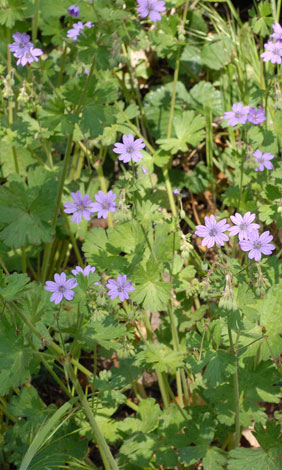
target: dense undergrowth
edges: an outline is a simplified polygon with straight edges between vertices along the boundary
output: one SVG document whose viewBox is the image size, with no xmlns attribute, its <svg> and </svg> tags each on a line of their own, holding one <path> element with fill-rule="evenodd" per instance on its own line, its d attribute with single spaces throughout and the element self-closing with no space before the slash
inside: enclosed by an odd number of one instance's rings
<svg viewBox="0 0 282 470">
<path fill-rule="evenodd" d="M 281 1 L 256 1 L 241 17 L 231 0 L 217 3 L 203 0 L 151 1 L 149 11 L 146 0 L 82 0 L 73 6 L 69 0 L 0 0 L 0 27 L 1 116 L 0 125 L 0 310 L 0 465 L 3 470 L 95 469 L 116 470 L 154 469 L 163 470 L 282 470 L 281 411 L 282 286 L 281 282 L 282 200 L 282 94 L 281 90 L 282 28 L 279 24 Z"/>
</svg>

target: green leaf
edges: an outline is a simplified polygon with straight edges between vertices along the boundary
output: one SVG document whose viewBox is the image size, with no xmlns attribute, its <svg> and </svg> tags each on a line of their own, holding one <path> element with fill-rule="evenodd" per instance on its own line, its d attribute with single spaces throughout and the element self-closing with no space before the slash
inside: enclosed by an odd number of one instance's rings
<svg viewBox="0 0 282 470">
<path fill-rule="evenodd" d="M 207 66 L 213 70 L 219 70 L 230 62 L 233 46 L 231 39 L 230 40 L 227 36 L 223 39 L 212 42 L 208 42 L 203 48 L 201 54 L 202 63 Z"/>
<path fill-rule="evenodd" d="M 282 449 L 271 449 L 267 452 L 260 448 L 258 449 L 254 449 L 238 448 L 230 451 L 230 456 L 228 462 L 228 470 L 241 470 L 246 467 L 249 470 L 281 470 L 282 466 L 281 455 Z"/>
<path fill-rule="evenodd" d="M 137 418 L 139 414 L 142 421 L 142 427 L 140 430 L 145 433 L 149 433 L 158 427 L 158 423 L 161 416 L 161 411 L 159 406 L 153 398 L 147 398 L 146 400 L 142 400 L 139 404 Z"/>
<path fill-rule="evenodd" d="M 169 372 L 170 370 L 174 371 L 179 368 L 183 366 L 184 353 L 179 352 L 171 349 L 163 344 L 158 343 L 156 344 L 148 344 L 141 352 L 137 353 L 136 358 L 136 363 L 139 365 L 149 365 L 153 368 L 158 370 L 161 372 Z"/>
<path fill-rule="evenodd" d="M 180 151 L 184 152 L 188 149 L 187 144 L 190 144 L 196 147 L 204 138 L 205 133 L 203 129 L 205 126 L 205 120 L 202 116 L 198 116 L 192 111 L 186 111 L 180 116 L 175 116 L 173 121 L 175 132 L 177 138 L 163 139 L 159 139 L 157 142 L 163 150 L 167 150 L 174 154 Z"/>
<path fill-rule="evenodd" d="M 229 353 L 223 350 L 219 350 L 215 352 L 212 352 L 212 357 L 209 356 L 209 361 L 203 376 L 208 386 L 215 386 L 227 380 L 225 379 L 236 372 L 236 358 Z"/>
<path fill-rule="evenodd" d="M 107 106 L 100 104 L 91 104 L 84 107 L 82 114 L 80 125 L 82 132 L 86 134 L 89 138 L 95 138 L 103 134 L 103 131 L 106 126 L 109 126 L 115 122 L 115 108 L 111 106 Z"/>
<path fill-rule="evenodd" d="M 222 95 L 220 91 L 215 88 L 211 83 L 205 81 L 201 81 L 192 87 L 189 92 L 189 102 L 190 106 L 198 112 L 205 114 L 208 109 L 216 116 L 222 116 L 224 112 L 224 108 Z"/>
<path fill-rule="evenodd" d="M 2 319 L 0 334 L 0 361 L 1 365 L 0 380 L 0 395 L 6 395 L 9 391 L 10 387 L 17 387 L 21 385 L 29 379 L 31 371 L 31 362 L 34 355 L 33 351 L 29 346 L 25 345 L 23 336 L 18 336 L 14 328 Z"/>
<path fill-rule="evenodd" d="M 268 291 L 263 300 L 260 304 L 259 312 L 260 316 L 260 325 L 266 329 L 266 334 L 271 338 L 277 335 L 282 334 L 282 285 L 280 284 L 271 287 Z"/>
<path fill-rule="evenodd" d="M 8 4 L 8 8 L 5 4 L 5 9 L 2 4 L 1 6 L 0 15 L 0 24 L 4 25 L 8 28 L 13 28 L 16 21 L 21 20 L 23 16 L 24 6 L 22 1 L 20 0 L 9 0 Z"/>
<path fill-rule="evenodd" d="M 83 343 L 86 343 L 88 348 L 91 350 L 93 350 L 94 345 L 100 345 L 107 349 L 112 349 L 118 346 L 116 341 L 124 336 L 126 332 L 126 327 L 122 324 L 118 323 L 113 317 L 107 316 L 101 321 L 92 321 L 88 326 L 86 332 L 82 334 L 81 338 Z"/>
<path fill-rule="evenodd" d="M 282 442 L 281 429 L 279 424 L 273 418 L 272 420 L 268 420 L 265 427 L 258 423 L 255 426 L 255 436 L 262 448 L 266 450 L 279 446 L 282 451 Z"/>
<path fill-rule="evenodd" d="M 134 273 L 133 280 L 135 284 L 135 290 L 131 294 L 132 300 L 138 304 L 143 306 L 144 309 L 148 309 L 154 312 L 164 309 L 166 309 L 168 300 L 170 299 L 170 286 L 169 284 L 159 280 L 160 274 L 160 266 L 152 262 L 148 262 L 145 270 L 142 266 L 138 266 Z"/>
<path fill-rule="evenodd" d="M 169 83 L 147 93 L 144 100 L 144 109 L 152 134 L 156 138 L 163 138 L 167 137 L 167 133 L 169 120 L 171 99 L 172 97 L 173 83 Z M 182 116 L 183 107 L 188 104 L 189 96 L 187 90 L 182 82 L 176 82 L 176 91 L 175 110 L 174 115 Z"/>
<path fill-rule="evenodd" d="M 148 466 L 150 462 L 153 455 L 156 444 L 156 438 L 155 438 L 149 434 L 145 434 L 141 432 L 138 432 L 128 439 L 126 439 L 120 449 L 119 453 L 124 463 L 130 463 L 134 464 L 134 468 L 141 468 L 143 469 Z"/>
<path fill-rule="evenodd" d="M 27 285 L 30 280 L 27 274 L 12 273 L 14 274 L 4 276 L 0 274 L 0 296 L 2 296 L 5 301 L 9 302 L 17 299 L 21 297 L 23 293 L 27 290 Z"/>
<path fill-rule="evenodd" d="M 13 181 L 8 185 L 0 187 L 0 205 L 1 215 L 0 226 L 2 230 L 0 234 L 0 239 L 4 241 L 7 246 L 17 248 L 21 247 L 29 243 L 37 245 L 43 242 L 49 243 L 54 232 L 50 222 L 54 214 L 55 206 L 56 183 L 51 175 L 39 167 L 34 170 L 30 169 L 28 175 L 28 185 L 20 181 Z M 44 177 L 41 176 L 44 172 Z"/>
<path fill-rule="evenodd" d="M 198 462 L 201 459 L 203 459 L 203 470 L 224 470 L 226 462 L 226 456 L 225 452 L 220 449 L 216 447 L 208 447 L 203 445 L 199 445 L 194 447 L 188 447 L 179 450 L 180 456 L 180 462 L 186 465 L 191 465 Z"/>
</svg>

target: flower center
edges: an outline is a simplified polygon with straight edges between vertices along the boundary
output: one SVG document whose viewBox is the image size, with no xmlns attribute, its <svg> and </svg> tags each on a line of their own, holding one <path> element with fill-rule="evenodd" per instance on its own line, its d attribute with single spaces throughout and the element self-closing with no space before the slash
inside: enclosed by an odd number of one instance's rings
<svg viewBox="0 0 282 470">
<path fill-rule="evenodd" d="M 105 209 L 108 210 L 109 209 L 109 205 L 108 202 L 103 202 L 102 206 L 104 210 Z"/>
<path fill-rule="evenodd" d="M 217 229 L 215 228 L 211 229 L 209 231 L 209 236 L 214 237 L 217 235 Z"/>
<path fill-rule="evenodd" d="M 260 163 L 264 163 L 264 161 L 263 157 L 259 157 L 258 159 L 257 157 L 257 161 Z"/>
<path fill-rule="evenodd" d="M 120 285 L 117 289 L 119 293 L 123 292 L 123 289 Z"/>
<path fill-rule="evenodd" d="M 62 284 L 60 287 L 59 285 L 58 291 L 62 293 L 63 293 L 67 290 L 66 289 Z"/>
<path fill-rule="evenodd" d="M 128 153 L 132 154 L 134 150 L 135 149 L 131 146 L 127 148 L 127 153 Z"/>
<path fill-rule="evenodd" d="M 25 44 L 22 40 L 19 44 L 20 49 L 21 48 L 24 48 L 25 46 Z"/>
<path fill-rule="evenodd" d="M 240 226 L 240 230 L 246 230 L 247 229 L 247 225 L 244 223 L 243 222 Z"/>
<path fill-rule="evenodd" d="M 239 119 L 243 116 L 242 115 L 240 111 L 236 111 L 238 112 L 235 112 L 235 116 L 238 120 Z"/>
<path fill-rule="evenodd" d="M 256 241 L 255 243 L 254 241 L 253 247 L 254 249 L 258 249 L 259 250 L 261 248 L 262 244 L 260 241 Z"/>
</svg>

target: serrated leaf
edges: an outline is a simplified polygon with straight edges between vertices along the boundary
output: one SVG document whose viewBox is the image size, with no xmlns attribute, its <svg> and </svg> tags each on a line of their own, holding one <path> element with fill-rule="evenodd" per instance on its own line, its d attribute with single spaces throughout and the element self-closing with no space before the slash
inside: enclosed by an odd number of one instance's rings
<svg viewBox="0 0 282 470">
<path fill-rule="evenodd" d="M 192 87 L 189 92 L 189 103 L 192 108 L 203 114 L 206 114 L 206 109 L 210 110 L 215 116 L 220 116 L 224 114 L 224 109 L 223 100 L 221 92 L 214 87 L 210 82 L 202 81 Z"/>
<path fill-rule="evenodd" d="M 1 365 L 0 380 L 0 393 L 2 396 L 6 395 L 11 387 L 17 387 L 21 385 L 29 379 L 31 371 L 30 370 L 30 365 L 34 354 L 32 349 L 28 346 L 24 345 L 24 339 L 22 335 L 18 336 L 16 333 L 15 328 L 2 319 L 0 335 L 0 361 Z"/>
<path fill-rule="evenodd" d="M 157 369 L 161 372 L 167 372 L 170 370 L 174 371 L 179 368 L 183 366 L 183 362 L 184 354 L 180 352 L 171 349 L 163 344 L 158 343 L 156 344 L 150 344 L 143 348 L 143 351 L 137 353 L 136 358 L 136 364 L 149 364 L 153 368 Z"/>
<path fill-rule="evenodd" d="M 2 296 L 4 300 L 8 302 L 18 299 L 27 288 L 27 284 L 28 284 L 30 280 L 27 274 L 12 273 L 14 274 L 3 276 L 2 280 L 0 280 L 0 296 Z"/>
<path fill-rule="evenodd" d="M 242 470 L 242 468 L 246 468 L 249 470 L 281 470 L 282 466 L 281 455 L 282 449 L 272 449 L 266 452 L 262 448 L 256 449 L 236 448 L 238 449 L 231 450 L 230 455 L 228 462 L 228 470 Z"/>
<path fill-rule="evenodd" d="M 226 381 L 227 377 L 235 373 L 236 369 L 236 358 L 229 353 L 223 350 L 219 350 L 215 352 L 214 351 L 211 357 L 209 355 L 209 361 L 203 376 L 208 386 L 215 386 Z"/>
<path fill-rule="evenodd" d="M 87 344 L 88 348 L 93 349 L 94 345 L 101 345 L 106 349 L 110 349 L 116 347 L 117 343 L 116 341 L 124 336 L 126 332 L 126 327 L 118 322 L 113 318 L 108 316 L 101 321 L 92 321 L 88 326 L 86 332 L 82 334 L 81 338 L 83 342 Z"/>
</svg>

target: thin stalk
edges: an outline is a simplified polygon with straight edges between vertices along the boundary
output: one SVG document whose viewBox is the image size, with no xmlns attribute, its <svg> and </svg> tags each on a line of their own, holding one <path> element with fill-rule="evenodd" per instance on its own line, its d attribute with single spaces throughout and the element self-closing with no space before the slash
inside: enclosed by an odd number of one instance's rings
<svg viewBox="0 0 282 470">
<path fill-rule="evenodd" d="M 164 375 L 163 377 L 162 373 L 157 370 L 155 370 L 161 394 L 164 405 L 165 408 L 169 406 L 169 394 L 167 388 L 165 384 Z M 154 341 L 150 323 L 146 312 L 144 312 L 144 321 L 146 329 L 149 342 L 149 343 L 153 343 Z M 146 342 L 144 338 L 143 337 L 144 342 Z M 141 332 L 138 329 L 139 333 Z"/>
<path fill-rule="evenodd" d="M 43 337 L 41 333 L 37 330 L 30 320 L 24 315 L 14 302 L 13 301 L 12 306 L 13 308 L 21 319 L 29 328 L 33 333 L 37 337 L 42 341 Z M 64 352 L 57 344 L 52 341 L 49 341 L 47 345 L 48 349 L 58 358 L 60 358 L 64 356 Z M 92 377 L 92 372 L 91 372 L 85 367 L 76 360 L 77 359 L 71 358 L 71 363 L 76 367 L 83 373 L 88 377 Z"/>
<path fill-rule="evenodd" d="M 1 257 L 0 258 L 0 265 L 3 270 L 7 276 L 8 274 L 9 276 L 9 272 L 5 265 L 5 264 Z"/>
<path fill-rule="evenodd" d="M 64 43 L 64 48 L 62 56 L 60 71 L 59 72 L 57 84 L 57 88 L 60 88 L 62 81 L 64 71 L 65 61 L 66 63 L 67 49 L 67 45 L 68 44 Z"/>
<path fill-rule="evenodd" d="M 125 120 L 138 137 L 142 138 L 147 148 L 151 153 L 153 156 L 155 152 L 155 150 L 152 146 L 148 141 L 148 140 L 144 138 L 137 127 L 133 124 L 131 122 L 118 103 L 119 102 L 115 102 L 115 104 Z M 166 186 L 170 205 L 171 210 L 173 215 L 175 216 L 177 215 L 177 211 L 175 203 L 171 185 L 167 168 L 162 168 L 162 171 Z"/>
<path fill-rule="evenodd" d="M 38 22 L 38 20 L 39 10 L 40 0 L 35 0 L 35 13 L 33 17 L 32 24 L 32 41 L 34 44 L 37 38 Z"/>
<path fill-rule="evenodd" d="M 153 258 L 156 263 L 158 263 L 158 261 L 155 254 L 150 242 L 147 234 L 145 229 L 142 224 L 141 222 L 140 224 L 139 224 L 143 233 L 145 239 L 150 251 Z"/>
<path fill-rule="evenodd" d="M 179 350 L 179 339 L 177 330 L 175 322 L 174 314 L 171 301 L 170 299 L 168 307 L 170 320 L 170 324 L 172 335 L 173 346 L 174 350 L 178 352 Z M 181 408 L 185 407 L 184 406 L 182 385 L 181 374 L 181 372 L 180 369 L 176 370 L 176 378 L 177 392 Z M 173 277 L 174 262 L 175 248 L 175 232 L 174 230 L 173 247 L 172 254 L 172 258 L 171 277 Z"/>
<path fill-rule="evenodd" d="M 59 184 L 56 197 L 56 203 L 55 214 L 52 223 L 52 228 L 55 229 L 56 227 L 58 217 L 60 208 L 64 184 L 69 163 L 73 136 L 72 132 L 68 137 L 63 166 L 60 177 Z M 42 278 L 42 282 L 45 282 L 49 264 L 49 260 L 52 246 L 52 242 L 47 244 L 46 243 L 43 259 L 43 265 L 41 274 Z"/>
<path fill-rule="evenodd" d="M 78 164 L 75 172 L 74 179 L 75 180 L 79 179 L 81 174 L 82 166 L 83 168 L 84 158 L 84 154 L 82 151 L 79 156 Z"/>
<path fill-rule="evenodd" d="M 22 259 L 22 272 L 25 273 L 26 273 L 27 264 L 26 255 L 25 248 L 24 245 L 21 249 Z"/>
<path fill-rule="evenodd" d="M 77 167 L 77 162 L 79 158 L 78 143 L 76 143 L 75 146 L 73 154 L 72 162 L 69 174 L 68 180 L 69 184 L 73 179 L 76 167 Z"/>
<path fill-rule="evenodd" d="M 180 407 L 169 384 L 168 381 L 167 377 L 165 377 L 165 380 L 168 391 L 171 398 L 174 403 L 177 407 L 180 412 L 184 418 L 185 420 L 189 421 L 189 417 L 186 412 L 183 408 L 184 407 Z"/>
<path fill-rule="evenodd" d="M 71 229 L 68 218 L 64 212 L 62 207 L 61 209 L 66 226 L 67 230 L 69 234 L 72 245 L 77 259 L 79 265 L 82 266 L 84 265 L 78 246 L 76 240 L 71 230 Z"/>
<path fill-rule="evenodd" d="M 175 69 L 174 74 L 173 86 L 171 103 L 170 110 L 169 120 L 167 134 L 167 138 L 171 138 L 172 124 L 173 120 L 174 110 L 176 95 L 176 87 L 178 79 L 179 72 L 180 62 L 181 44 L 180 46 L 179 44 L 177 52 Z M 186 0 L 182 19 L 181 24 L 179 29 L 184 37 L 186 19 L 188 10 L 189 0 Z"/>
<path fill-rule="evenodd" d="M 240 427 L 240 397 L 239 388 L 238 369 L 238 365 L 237 350 L 235 350 L 234 343 L 233 344 L 232 334 L 229 322 L 229 320 L 227 324 L 228 329 L 228 333 L 230 344 L 230 348 L 232 353 L 235 357 L 236 359 L 236 370 L 233 377 L 234 383 L 234 389 L 235 411 L 235 434 L 233 442 L 234 449 L 235 448 L 239 445 L 240 441 L 241 434 Z"/>
<path fill-rule="evenodd" d="M 39 352 L 39 354 L 40 360 L 46 369 L 50 374 L 52 377 L 64 392 L 69 398 L 73 398 L 71 394 L 60 378 L 58 376 L 49 364 L 47 360 L 45 359 L 44 354 Z M 36 347 L 32 341 L 30 339 L 29 342 L 34 351 L 38 352 Z"/>
<path fill-rule="evenodd" d="M 279 22 L 280 18 L 281 4 L 281 0 L 278 0 L 276 14 L 276 22 Z"/>
<path fill-rule="evenodd" d="M 87 399 L 84 394 L 81 386 L 77 378 L 74 373 L 71 362 L 67 361 L 67 367 L 69 375 L 75 388 L 80 401 L 82 407 L 91 427 L 99 448 L 103 462 L 106 468 L 109 468 L 109 470 L 119 470 L 116 461 L 115 461 L 97 422 L 94 416 Z"/>
</svg>

